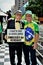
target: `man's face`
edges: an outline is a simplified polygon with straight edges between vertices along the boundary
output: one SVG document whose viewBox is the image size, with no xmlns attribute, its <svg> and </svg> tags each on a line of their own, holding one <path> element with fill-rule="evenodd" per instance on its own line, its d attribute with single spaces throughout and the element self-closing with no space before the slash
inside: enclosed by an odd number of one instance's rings
<svg viewBox="0 0 43 65">
<path fill-rule="evenodd" d="M 26 20 L 29 22 L 31 22 L 32 18 L 33 17 L 29 14 L 26 14 Z"/>
<path fill-rule="evenodd" d="M 17 13 L 16 15 L 16 19 L 19 21 L 20 19 L 21 21 L 22 15 L 21 13 Z"/>
</svg>

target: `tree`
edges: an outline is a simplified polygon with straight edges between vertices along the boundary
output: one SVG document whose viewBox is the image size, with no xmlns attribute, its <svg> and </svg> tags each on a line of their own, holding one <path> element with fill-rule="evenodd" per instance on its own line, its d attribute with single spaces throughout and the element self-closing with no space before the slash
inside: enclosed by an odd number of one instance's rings
<svg viewBox="0 0 43 65">
<path fill-rule="evenodd" d="M 30 10 L 39 17 L 43 17 L 43 0 L 29 0 L 29 4 L 26 8 L 26 10 Z"/>
</svg>

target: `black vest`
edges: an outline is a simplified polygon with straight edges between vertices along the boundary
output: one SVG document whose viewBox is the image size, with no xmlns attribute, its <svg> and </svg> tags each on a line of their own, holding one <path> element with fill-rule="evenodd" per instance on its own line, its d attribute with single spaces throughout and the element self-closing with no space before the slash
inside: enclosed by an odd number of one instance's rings
<svg viewBox="0 0 43 65">
<path fill-rule="evenodd" d="M 9 20 L 8 22 L 7 29 L 15 29 L 15 20 Z M 20 22 L 20 29 L 23 29 L 24 28 L 24 24 L 21 20 Z M 22 28 L 21 26 L 22 24 Z"/>
<path fill-rule="evenodd" d="M 13 19 L 9 20 L 8 19 L 7 28 L 5 31 L 5 36 L 7 33 L 7 29 L 15 29 L 15 20 L 11 20 Z M 19 29 L 24 29 L 24 24 L 21 20 L 20 22 L 20 26 L 22 23 L 22 27 Z M 10 45 L 14 45 L 16 44 L 8 43 Z M 6 43 L 7 43 L 7 40 L 4 39 Z M 17 43 L 19 43 L 18 41 Z M 22 43 L 21 41 L 20 43 Z M 14 43 L 15 43 L 15 42 L 14 41 Z"/>
</svg>

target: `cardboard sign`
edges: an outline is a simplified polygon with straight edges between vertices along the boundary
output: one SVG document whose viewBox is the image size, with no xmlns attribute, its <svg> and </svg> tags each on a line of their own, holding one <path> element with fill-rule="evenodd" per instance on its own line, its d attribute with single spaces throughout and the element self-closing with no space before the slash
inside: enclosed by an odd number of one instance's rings
<svg viewBox="0 0 43 65">
<path fill-rule="evenodd" d="M 23 29 L 18 30 L 14 29 L 7 29 L 7 42 L 24 42 L 25 40 L 25 30 Z"/>
</svg>

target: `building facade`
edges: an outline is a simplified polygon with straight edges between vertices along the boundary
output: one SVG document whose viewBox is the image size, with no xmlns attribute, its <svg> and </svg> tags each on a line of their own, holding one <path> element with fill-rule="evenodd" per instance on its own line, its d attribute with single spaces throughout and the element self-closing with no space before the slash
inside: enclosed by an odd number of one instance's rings
<svg viewBox="0 0 43 65">
<path fill-rule="evenodd" d="M 13 13 L 17 13 L 15 12 L 20 9 L 28 0 L 15 0 L 15 4 L 11 9 Z"/>
</svg>

